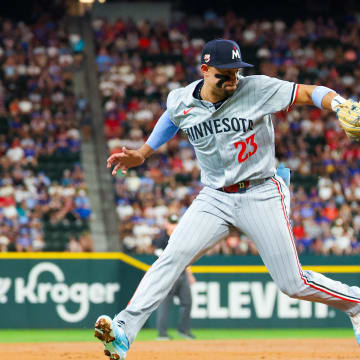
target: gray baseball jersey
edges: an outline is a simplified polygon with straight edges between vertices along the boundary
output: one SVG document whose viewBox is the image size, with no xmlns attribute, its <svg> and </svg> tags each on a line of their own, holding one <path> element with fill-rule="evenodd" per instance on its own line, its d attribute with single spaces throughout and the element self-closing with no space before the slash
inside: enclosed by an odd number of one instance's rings
<svg viewBox="0 0 360 360">
<path fill-rule="evenodd" d="M 261 75 L 241 77 L 237 90 L 216 110 L 212 103 L 194 98 L 193 93 L 195 88 L 199 81 L 195 81 L 186 87 L 174 90 L 168 95 L 167 106 L 171 120 L 186 133 L 191 143 L 194 147 L 201 170 L 201 180 L 203 184 L 213 188 L 218 188 L 246 180 L 262 179 L 275 175 L 274 131 L 271 118 L 271 114 L 291 106 L 296 96 L 296 84 Z"/>
</svg>

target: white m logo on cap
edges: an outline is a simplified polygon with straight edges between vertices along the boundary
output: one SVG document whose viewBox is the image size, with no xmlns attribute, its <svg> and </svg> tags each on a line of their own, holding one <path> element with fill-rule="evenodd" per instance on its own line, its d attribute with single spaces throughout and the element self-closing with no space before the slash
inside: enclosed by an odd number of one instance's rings
<svg viewBox="0 0 360 360">
<path fill-rule="evenodd" d="M 233 49 L 232 52 L 232 59 L 236 59 L 234 58 L 240 59 L 240 54 L 238 49 Z"/>
</svg>

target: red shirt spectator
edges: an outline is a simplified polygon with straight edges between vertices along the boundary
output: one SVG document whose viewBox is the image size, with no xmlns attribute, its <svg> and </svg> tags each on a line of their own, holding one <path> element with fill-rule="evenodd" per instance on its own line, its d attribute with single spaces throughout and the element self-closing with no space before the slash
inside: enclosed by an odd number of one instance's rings
<svg viewBox="0 0 360 360">
<path fill-rule="evenodd" d="M 107 137 L 116 136 L 118 136 L 120 132 L 120 122 L 118 118 L 116 117 L 114 113 L 112 113 L 106 118 L 105 123 L 105 133 Z"/>
<path fill-rule="evenodd" d="M 134 98 L 131 99 L 127 106 L 128 110 L 131 111 L 138 111 L 139 109 L 139 103 L 138 99 L 134 97 Z"/>
<path fill-rule="evenodd" d="M 305 232 L 304 228 L 302 224 L 299 224 L 293 227 L 293 233 L 296 240 L 299 240 L 305 237 Z"/>
<path fill-rule="evenodd" d="M 322 216 L 326 218 L 330 221 L 334 221 L 338 216 L 339 215 L 339 211 L 338 210 L 333 202 L 330 202 L 322 211 Z"/>
<path fill-rule="evenodd" d="M 150 39 L 146 37 L 143 37 L 139 38 L 139 48 L 142 50 L 147 50 L 150 46 Z"/>
</svg>

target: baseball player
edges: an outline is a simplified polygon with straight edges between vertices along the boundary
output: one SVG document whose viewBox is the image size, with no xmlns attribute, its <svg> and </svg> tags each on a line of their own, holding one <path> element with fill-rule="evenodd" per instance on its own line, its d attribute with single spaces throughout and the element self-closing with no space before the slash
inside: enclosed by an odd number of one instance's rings
<svg viewBox="0 0 360 360">
<path fill-rule="evenodd" d="M 359 139 L 360 104 L 345 99 L 328 87 L 297 84 L 261 75 L 239 77 L 239 69 L 253 66 L 242 61 L 239 45 L 233 41 L 218 39 L 205 44 L 201 57 L 201 70 L 203 78 L 183 88 L 175 89 L 168 94 L 167 109 L 160 118 L 146 143 L 138 151 L 122 148 L 122 152 L 109 156 L 107 166 L 113 167 L 113 176 L 119 170 L 125 173 L 130 168 L 140 165 L 163 144 L 173 137 L 179 129 L 185 132 L 194 148 L 201 171 L 201 179 L 204 187 L 183 216 L 172 235 L 165 250 L 144 276 L 127 307 L 113 319 L 103 314 L 95 322 L 95 336 L 104 343 L 106 355 L 113 359 L 124 359 L 131 343 L 147 319 L 168 294 L 176 280 L 185 268 L 230 232 L 228 226 L 234 226 L 251 238 L 271 276 L 282 292 L 293 298 L 323 303 L 347 313 L 351 319 L 357 340 L 360 345 L 360 288 L 335 281 L 316 272 L 302 270 L 297 254 L 289 218 L 289 191 L 283 180 L 275 172 L 274 130 L 270 114 L 283 110 L 289 110 L 292 105 L 314 105 L 322 109 L 335 111 L 346 132 L 351 138 Z"/>
</svg>

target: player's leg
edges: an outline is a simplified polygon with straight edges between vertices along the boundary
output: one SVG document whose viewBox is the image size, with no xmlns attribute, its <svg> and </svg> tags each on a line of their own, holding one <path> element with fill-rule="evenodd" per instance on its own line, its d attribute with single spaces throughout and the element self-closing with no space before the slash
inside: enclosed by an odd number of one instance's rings
<svg viewBox="0 0 360 360">
<path fill-rule="evenodd" d="M 249 189 L 246 193 L 238 195 L 237 222 L 237 226 L 253 240 L 270 274 L 281 290 L 288 295 L 295 298 L 323 303 L 344 311 L 350 316 L 360 313 L 360 287 L 351 287 L 343 283 L 336 281 L 316 272 L 302 270 L 298 257 L 289 221 L 288 212 L 286 207 L 287 199 L 290 195 L 286 186 L 279 178 L 275 177 L 260 186 Z"/>
<path fill-rule="evenodd" d="M 170 238 L 168 245 L 162 254 L 147 272 L 141 281 L 128 306 L 116 316 L 114 320 L 124 329 L 130 343 L 134 340 L 138 332 L 150 315 L 159 305 L 166 296 L 181 273 L 196 256 L 215 244 L 228 233 L 228 226 L 229 214 L 224 213 L 220 207 L 215 205 L 212 200 L 204 194 L 200 193 L 183 216 Z"/>
<path fill-rule="evenodd" d="M 190 326 L 191 320 L 190 316 L 191 312 L 192 300 L 190 285 L 186 272 L 184 272 L 179 279 L 179 282 L 177 290 L 177 294 L 179 298 L 180 302 L 180 311 L 178 329 L 179 333 L 186 337 L 192 338 L 193 336 L 190 331 Z"/>
<path fill-rule="evenodd" d="M 161 304 L 159 306 L 157 310 L 156 317 L 156 325 L 158 333 L 158 339 L 164 339 L 168 338 L 168 317 L 169 307 L 173 300 L 173 295 L 172 290 L 165 298 Z"/>
</svg>

